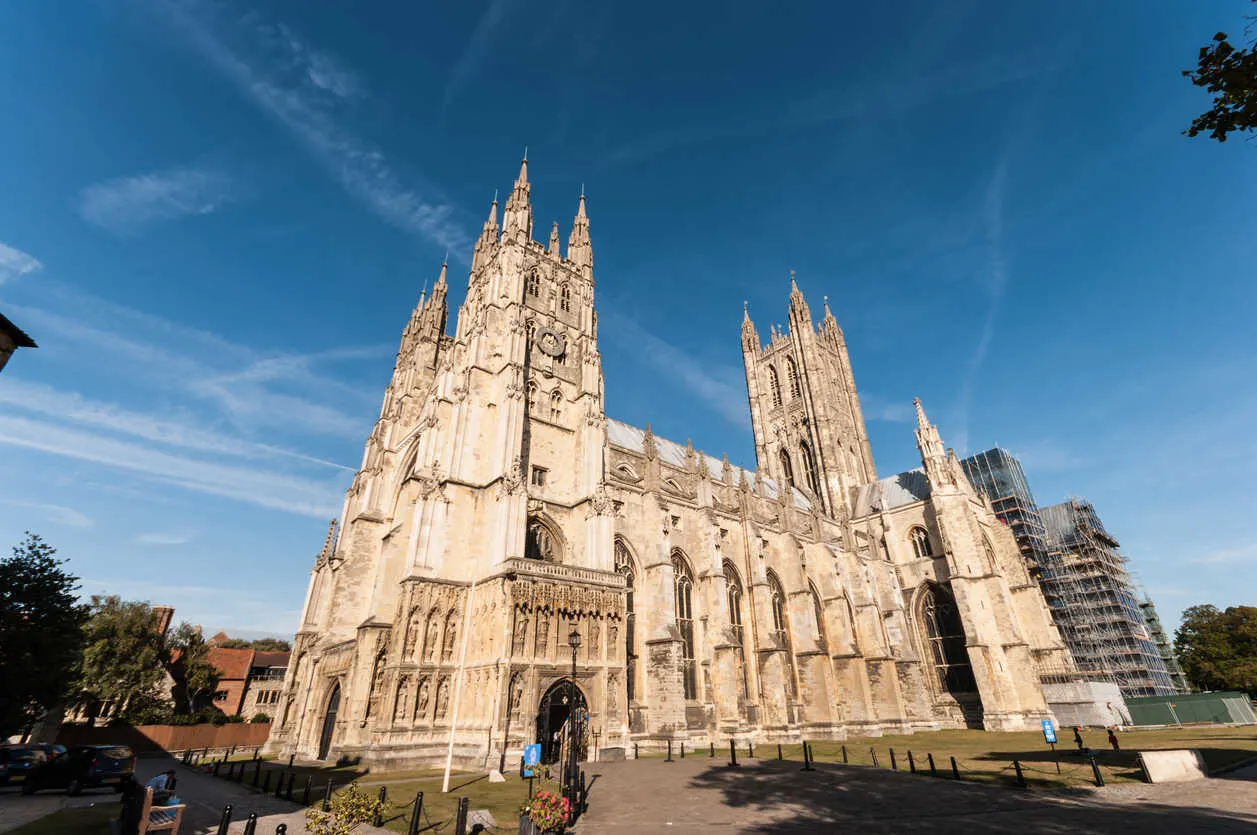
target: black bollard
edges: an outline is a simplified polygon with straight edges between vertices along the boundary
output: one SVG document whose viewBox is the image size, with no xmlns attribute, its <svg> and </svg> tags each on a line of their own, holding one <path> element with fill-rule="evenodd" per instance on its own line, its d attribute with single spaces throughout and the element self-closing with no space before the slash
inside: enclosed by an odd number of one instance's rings
<svg viewBox="0 0 1257 835">
<path fill-rule="evenodd" d="M 287 835 L 287 824 L 282 822 L 277 825 L 275 835 Z"/>
<path fill-rule="evenodd" d="M 813 759 L 810 743 L 804 740 L 803 745 L 804 765 L 802 769 L 804 771 L 813 771 L 814 769 L 812 765 Z"/>
<path fill-rule="evenodd" d="M 634 742 L 633 746 L 634 754 L 634 758 L 636 761 L 639 757 L 638 743 Z"/>
<path fill-rule="evenodd" d="M 253 758 L 254 760 L 258 760 L 260 755 L 260 747 L 255 747 L 255 752 L 254 750 Z"/>
<path fill-rule="evenodd" d="M 931 776 L 936 776 L 936 769 L 934 759 L 931 753 L 927 753 L 927 757 L 929 765 L 930 771 Z"/>
<path fill-rule="evenodd" d="M 227 835 L 231 820 L 232 814 L 232 805 L 226 804 L 223 808 L 217 830 L 216 835 Z"/>
<path fill-rule="evenodd" d="M 458 799 L 457 816 L 455 824 L 454 835 L 466 835 L 466 829 L 469 800 L 466 796 Z"/>
<path fill-rule="evenodd" d="M 782 746 L 779 742 L 777 745 L 777 758 L 779 761 L 783 760 Z"/>
<path fill-rule="evenodd" d="M 1026 788 L 1027 786 L 1022 770 L 1021 763 L 1017 760 L 1013 760 L 1013 766 L 1015 770 L 1016 778 L 1016 785 L 1020 788 Z"/>
<path fill-rule="evenodd" d="M 304 808 L 309 806 L 313 775 L 307 775 L 307 779 L 304 787 L 301 804 Z"/>
<path fill-rule="evenodd" d="M 898 770 L 896 756 L 894 751 L 892 747 L 890 750 L 889 748 L 889 753 L 891 765 L 892 770 Z"/>
<path fill-rule="evenodd" d="M 714 741 L 709 741 L 710 748 L 709 751 L 709 757 L 714 759 Z"/>
<path fill-rule="evenodd" d="M 381 786 L 378 795 L 376 807 L 373 820 L 373 825 L 379 827 L 383 827 L 383 815 L 384 807 L 387 797 L 387 786 Z"/>
<path fill-rule="evenodd" d="M 873 747 L 870 747 L 870 754 L 872 759 L 872 763 L 874 767 L 879 767 L 879 762 L 876 751 Z"/>
<path fill-rule="evenodd" d="M 748 750 L 747 754 L 750 759 L 754 757 L 753 743 L 748 739 Z"/>
<path fill-rule="evenodd" d="M 1087 755 L 1092 769 L 1096 786 L 1101 787 L 1105 786 L 1105 783 L 1102 774 L 1099 769 L 1095 754 L 1089 751 Z"/>
<path fill-rule="evenodd" d="M 682 759 L 686 757 L 685 749 L 685 745 L 683 741 L 680 744 L 680 754 Z"/>
<path fill-rule="evenodd" d="M 672 756 L 672 741 L 669 739 L 667 742 L 667 754 L 664 762 L 670 763 L 673 761 Z"/>
<path fill-rule="evenodd" d="M 587 790 L 586 775 L 583 769 L 580 773 L 580 779 L 579 783 L 580 791 L 580 798 L 579 813 L 583 814 L 588 811 L 587 800 Z"/>
<path fill-rule="evenodd" d="M 242 835 L 255 835 L 257 823 L 257 812 L 250 812 L 245 824 Z"/>
<path fill-rule="evenodd" d="M 845 765 L 849 763 L 847 749 L 845 745 L 841 746 L 842 760 Z"/>
<path fill-rule="evenodd" d="M 222 760 L 215 760 L 213 767 L 213 777 L 219 777 L 220 768 L 222 764 Z"/>
<path fill-rule="evenodd" d="M 228 757 L 230 757 L 234 755 L 235 746 L 233 744 L 229 749 L 227 756 Z"/>
<path fill-rule="evenodd" d="M 729 767 L 738 767 L 736 748 L 734 740 L 731 739 L 729 743 L 730 751 L 730 760 Z"/>
<path fill-rule="evenodd" d="M 410 823 L 408 829 L 408 835 L 418 835 L 423 806 L 424 793 L 420 790 L 417 794 L 413 803 Z"/>
<path fill-rule="evenodd" d="M 295 759 L 295 753 L 289 756 L 288 767 L 291 770 L 293 767 Z"/>
<path fill-rule="evenodd" d="M 907 753 L 910 773 L 916 774 L 916 770 L 914 758 L 912 753 L 909 749 Z"/>
<path fill-rule="evenodd" d="M 325 812 L 330 811 L 330 806 L 333 789 L 333 781 L 329 778 L 326 786 L 324 798 L 322 804 L 322 810 Z"/>
<path fill-rule="evenodd" d="M 954 756 L 951 756 L 950 758 L 953 777 L 956 780 L 960 780 L 961 778 L 957 763 L 957 762 Z"/>
</svg>

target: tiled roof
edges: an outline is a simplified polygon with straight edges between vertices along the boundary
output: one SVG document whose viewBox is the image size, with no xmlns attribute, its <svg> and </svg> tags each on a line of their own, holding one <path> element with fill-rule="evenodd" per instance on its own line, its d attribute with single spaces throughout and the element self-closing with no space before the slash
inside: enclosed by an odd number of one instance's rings
<svg viewBox="0 0 1257 835">
<path fill-rule="evenodd" d="M 248 676 L 253 661 L 254 651 L 250 649 L 233 649 L 218 647 L 210 647 L 208 657 L 209 663 L 217 669 L 222 680 L 245 680 Z"/>
<path fill-rule="evenodd" d="M 859 486 L 853 515 L 859 517 L 924 500 L 930 496 L 928 480 L 922 467 L 911 470 L 881 479 L 877 482 Z"/>
</svg>

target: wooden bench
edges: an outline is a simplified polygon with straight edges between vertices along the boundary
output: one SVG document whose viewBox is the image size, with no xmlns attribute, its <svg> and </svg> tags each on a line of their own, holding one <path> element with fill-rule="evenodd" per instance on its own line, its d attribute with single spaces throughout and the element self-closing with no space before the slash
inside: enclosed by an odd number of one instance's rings
<svg viewBox="0 0 1257 835">
<path fill-rule="evenodd" d="M 145 787 L 143 801 L 139 817 L 137 835 L 159 832 L 177 835 L 186 804 L 167 806 L 153 806 L 154 790 L 149 787 Z"/>
</svg>

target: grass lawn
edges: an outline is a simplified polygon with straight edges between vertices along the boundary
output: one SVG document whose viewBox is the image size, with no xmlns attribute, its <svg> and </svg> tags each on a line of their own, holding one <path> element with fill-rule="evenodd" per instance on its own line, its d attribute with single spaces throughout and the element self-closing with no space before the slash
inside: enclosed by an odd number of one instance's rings
<svg viewBox="0 0 1257 835">
<path fill-rule="evenodd" d="M 109 822 L 118 817 L 119 809 L 117 802 L 89 807 L 64 809 L 9 831 L 8 835 L 106 835 L 110 832 Z"/>
<path fill-rule="evenodd" d="M 842 762 L 842 749 L 845 745 L 850 764 L 873 766 L 872 749 L 876 752 L 879 768 L 891 768 L 890 750 L 894 750 L 898 770 L 909 771 L 908 754 L 911 750 L 917 771 L 929 773 L 927 754 L 932 754 L 940 777 L 951 777 L 950 757 L 955 757 L 963 780 L 1014 782 L 1013 759 L 1020 761 L 1028 784 L 1046 787 L 1065 787 L 1095 785 L 1088 759 L 1077 754 L 1070 729 L 1059 729 L 1055 756 L 1039 732 L 995 732 L 951 730 L 869 738 L 853 738 L 841 743 L 820 741 L 811 744 L 817 762 Z M 1084 743 L 1096 753 L 1097 761 L 1106 783 L 1137 782 L 1142 779 L 1135 756 L 1139 750 L 1188 748 L 1200 750 L 1209 768 L 1214 769 L 1257 756 L 1257 731 L 1250 728 L 1210 728 L 1133 731 L 1119 732 L 1120 753 L 1112 750 L 1103 731 L 1083 731 Z M 785 759 L 802 760 L 801 745 L 782 746 Z M 762 757 L 776 757 L 776 745 L 760 745 L 755 753 Z"/>
</svg>

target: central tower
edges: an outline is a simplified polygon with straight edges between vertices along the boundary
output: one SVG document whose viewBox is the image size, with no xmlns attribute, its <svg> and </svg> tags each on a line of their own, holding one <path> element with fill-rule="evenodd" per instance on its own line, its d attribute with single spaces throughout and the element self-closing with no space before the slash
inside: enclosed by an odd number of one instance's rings
<svg viewBox="0 0 1257 835">
<path fill-rule="evenodd" d="M 876 480 L 876 473 L 844 337 L 826 301 L 821 325 L 814 327 L 809 308 L 792 274 L 788 326 L 784 334 L 772 325 L 768 346 L 762 345 L 748 311 L 744 311 L 742 345 L 758 468 L 781 483 L 789 483 L 817 498 L 828 515 L 849 517 L 853 488 Z"/>
</svg>

